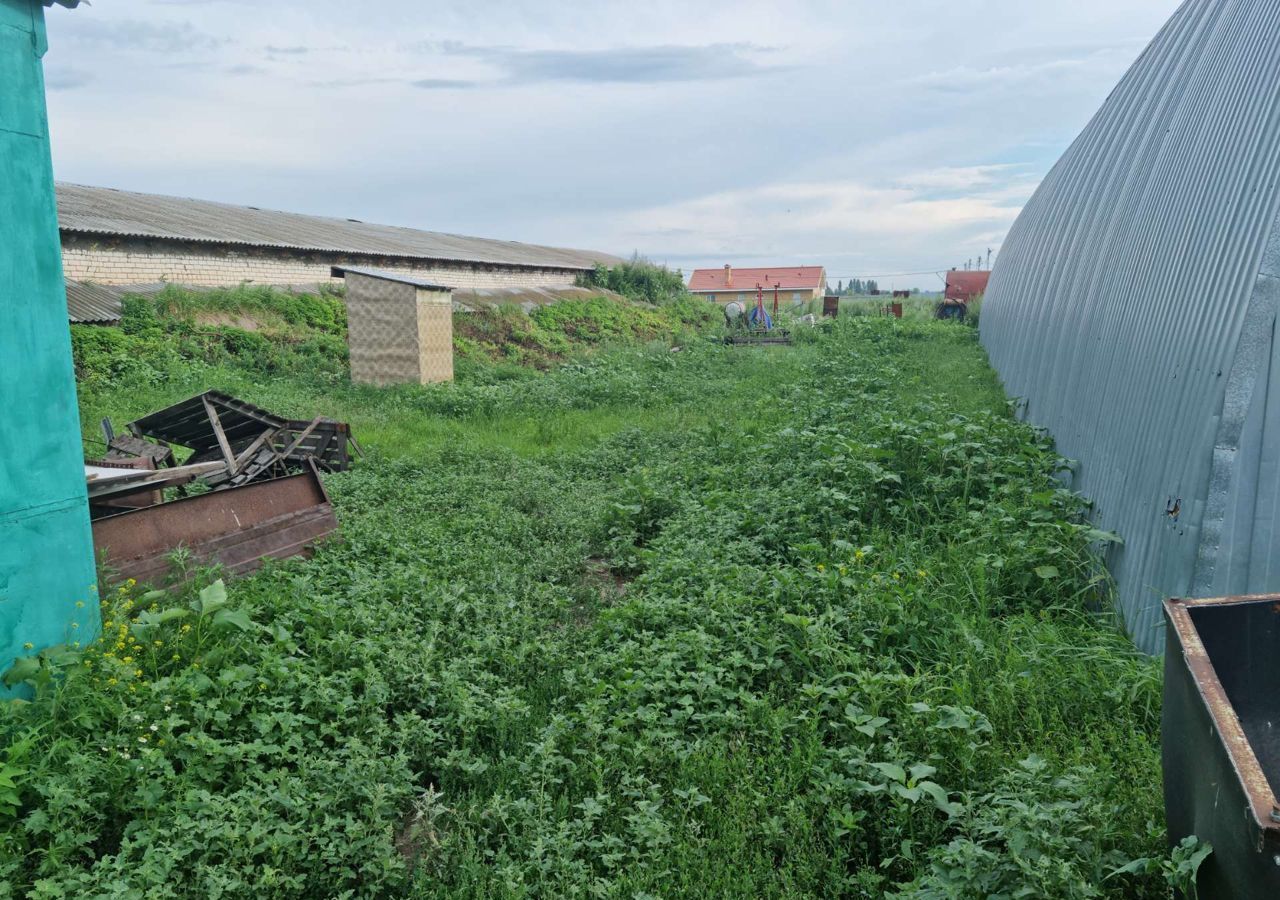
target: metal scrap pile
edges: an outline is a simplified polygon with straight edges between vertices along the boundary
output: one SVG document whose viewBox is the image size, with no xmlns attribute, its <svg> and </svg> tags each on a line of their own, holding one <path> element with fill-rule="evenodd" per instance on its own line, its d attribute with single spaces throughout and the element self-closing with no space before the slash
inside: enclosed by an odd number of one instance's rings
<svg viewBox="0 0 1280 900">
<path fill-rule="evenodd" d="M 127 434 L 116 435 L 106 420 L 107 451 L 103 459 L 86 461 L 86 478 L 96 546 L 120 575 L 141 579 L 161 577 L 168 568 L 168 555 L 179 545 L 188 547 L 199 561 L 221 563 L 233 572 L 249 571 L 267 556 L 279 558 L 305 552 L 311 542 L 335 530 L 337 523 L 317 472 L 349 469 L 352 451 L 360 452 L 347 424 L 320 416 L 309 421 L 287 419 L 219 391 L 209 391 L 126 424 Z M 163 503 L 163 488 L 178 487 L 183 493 L 193 481 L 205 489 L 194 495 Z M 190 455 L 179 466 L 172 447 L 188 448 Z"/>
</svg>

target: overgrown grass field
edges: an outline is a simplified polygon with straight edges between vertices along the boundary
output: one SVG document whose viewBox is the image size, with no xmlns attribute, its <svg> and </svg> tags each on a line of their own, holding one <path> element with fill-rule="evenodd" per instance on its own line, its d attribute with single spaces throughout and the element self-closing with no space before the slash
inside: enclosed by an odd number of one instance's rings
<svg viewBox="0 0 1280 900">
<path fill-rule="evenodd" d="M 287 414 L 347 417 L 371 456 L 350 472 L 329 477 L 343 539 L 223 588 L 215 571 L 199 571 L 193 587 L 160 593 L 128 586 L 103 598 L 104 638 L 25 667 L 34 700 L 0 706 L 8 750 L 0 777 L 0 880 L 10 896 L 369 897 L 1166 897 L 1178 865 L 1164 858 L 1159 761 L 1159 670 L 1117 631 L 1093 549 L 1108 538 L 1084 524 L 1082 500 L 1059 488 L 1054 448 L 1013 418 L 970 328 L 850 316 L 802 332 L 792 348 L 727 348 L 666 307 L 667 327 L 623 342 L 570 340 L 547 372 L 478 358 L 453 385 L 376 390 L 349 385 L 341 361 L 306 347 L 341 328 L 319 319 L 291 343 L 246 354 L 138 313 L 115 338 L 77 336 L 84 421 L 123 420 L 213 386 Z"/>
</svg>

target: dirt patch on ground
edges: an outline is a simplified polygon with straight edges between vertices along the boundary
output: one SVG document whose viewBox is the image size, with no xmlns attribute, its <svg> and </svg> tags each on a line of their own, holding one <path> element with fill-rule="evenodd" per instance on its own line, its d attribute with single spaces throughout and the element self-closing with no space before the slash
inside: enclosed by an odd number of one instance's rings
<svg viewBox="0 0 1280 900">
<path fill-rule="evenodd" d="M 195 320 L 198 324 L 212 326 L 232 327 L 251 332 L 257 332 L 263 329 L 263 324 L 250 316 L 241 313 L 213 312 L 203 311 L 195 314 Z"/>
<path fill-rule="evenodd" d="M 601 558 L 593 557 L 586 560 L 584 567 L 584 580 L 595 588 L 602 602 L 609 604 L 614 604 L 626 595 L 629 584 L 628 579 L 614 572 L 608 562 Z"/>
</svg>

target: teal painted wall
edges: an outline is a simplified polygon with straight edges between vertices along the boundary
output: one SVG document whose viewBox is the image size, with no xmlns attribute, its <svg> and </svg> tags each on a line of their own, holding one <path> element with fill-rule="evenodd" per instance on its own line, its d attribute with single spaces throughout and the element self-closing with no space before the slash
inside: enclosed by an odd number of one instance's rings
<svg viewBox="0 0 1280 900">
<path fill-rule="evenodd" d="M 36 0 L 0 0 L 0 670 L 7 669 L 28 643 L 38 648 L 66 642 L 93 640 L 100 627 L 91 532 L 88 517 L 79 424 L 56 215 L 41 58 L 46 48 L 43 8 Z"/>
</svg>

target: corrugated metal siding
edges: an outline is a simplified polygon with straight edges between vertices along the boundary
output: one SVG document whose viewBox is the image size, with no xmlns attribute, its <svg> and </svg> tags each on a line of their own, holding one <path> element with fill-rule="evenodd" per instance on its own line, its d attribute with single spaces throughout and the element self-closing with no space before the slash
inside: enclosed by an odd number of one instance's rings
<svg viewBox="0 0 1280 900">
<path fill-rule="evenodd" d="M 1096 521 L 1125 539 L 1108 557 L 1128 627 L 1141 648 L 1158 653 L 1162 598 L 1280 588 L 1280 384 L 1280 360 L 1272 366 L 1280 247 L 1269 248 L 1280 201 L 1280 0 L 1190 0 L 1175 13 L 1036 192 L 1009 234 L 985 295 L 981 337 L 1010 394 L 1024 399 L 1023 416 L 1051 431 L 1062 454 L 1077 461 L 1072 486 L 1095 501 Z M 1165 512 L 1181 499 L 1177 517 Z"/>
<path fill-rule="evenodd" d="M 96 285 L 65 279 L 68 314 L 69 320 L 74 323 L 95 324 L 114 324 L 121 318 L 122 310 L 121 294 Z"/>
<path fill-rule="evenodd" d="M 230 245 L 463 262 L 496 265 L 583 270 L 593 268 L 597 262 L 612 265 L 622 261 L 608 254 L 456 235 L 195 200 L 63 183 L 57 185 L 59 228 L 65 232 L 186 241 Z"/>
</svg>

